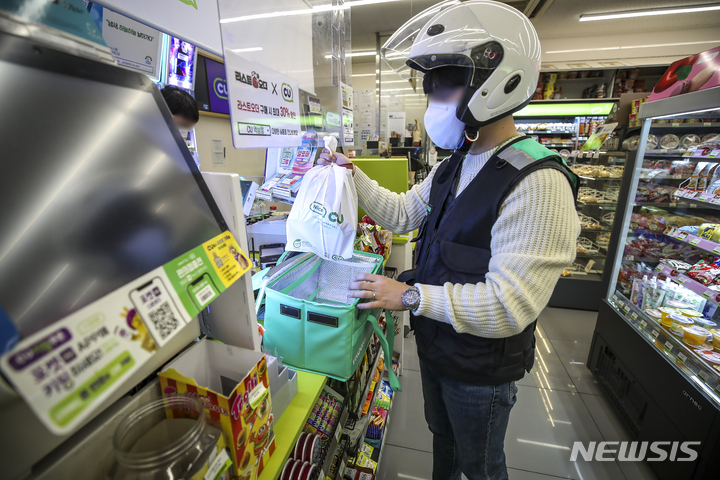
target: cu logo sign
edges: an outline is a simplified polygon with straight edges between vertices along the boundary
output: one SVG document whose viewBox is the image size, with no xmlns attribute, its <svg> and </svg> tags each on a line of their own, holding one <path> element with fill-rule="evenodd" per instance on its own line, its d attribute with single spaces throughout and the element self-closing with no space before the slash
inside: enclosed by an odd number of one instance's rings
<svg viewBox="0 0 720 480">
<path fill-rule="evenodd" d="M 293 89 L 289 84 L 285 83 L 283 83 L 281 88 L 282 92 L 283 99 L 288 102 L 293 102 Z"/>
<path fill-rule="evenodd" d="M 220 78 L 216 78 L 213 83 L 214 92 L 219 98 L 223 99 L 227 99 L 228 97 L 227 85 L 224 79 Z"/>
</svg>

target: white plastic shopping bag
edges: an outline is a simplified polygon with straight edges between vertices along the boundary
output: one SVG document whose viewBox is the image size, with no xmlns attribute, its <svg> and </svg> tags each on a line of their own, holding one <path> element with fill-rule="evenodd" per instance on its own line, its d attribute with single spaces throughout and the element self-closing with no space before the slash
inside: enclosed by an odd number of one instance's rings
<svg viewBox="0 0 720 480">
<path fill-rule="evenodd" d="M 351 170 L 332 163 L 332 165 L 314 167 L 305 174 L 300 189 L 287 220 L 287 239 L 286 250 L 312 252 L 323 258 L 334 260 L 351 259 L 355 239 L 358 214 L 358 200 Z"/>
</svg>

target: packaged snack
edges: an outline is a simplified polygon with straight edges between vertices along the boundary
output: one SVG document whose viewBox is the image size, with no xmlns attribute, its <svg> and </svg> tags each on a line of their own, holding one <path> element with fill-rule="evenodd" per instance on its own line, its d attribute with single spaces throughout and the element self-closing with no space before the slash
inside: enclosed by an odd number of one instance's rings
<svg viewBox="0 0 720 480">
<path fill-rule="evenodd" d="M 692 162 L 686 161 L 672 161 L 672 174 L 680 176 L 684 176 L 691 175 L 693 171 L 694 166 Z M 716 173 L 717 176 L 717 170 Z"/>
<path fill-rule="evenodd" d="M 680 143 L 680 139 L 676 135 L 672 134 L 668 134 L 661 137 L 659 144 L 662 149 L 673 149 L 678 148 Z"/>
<path fill-rule="evenodd" d="M 714 263 L 708 263 L 702 259 L 701 261 L 694 265 L 692 267 L 686 274 L 689 277 L 705 285 L 709 285 L 714 283 L 715 279 L 720 273 L 720 268 Z"/>
<path fill-rule="evenodd" d="M 653 134 L 649 134 L 647 140 L 646 149 L 649 150 L 657 148 L 658 144 L 658 140 L 657 136 Z"/>
<path fill-rule="evenodd" d="M 711 133 L 712 134 L 707 134 L 702 137 L 701 139 L 701 143 L 704 144 L 717 136 L 717 134 Z"/>
<path fill-rule="evenodd" d="M 692 146 L 697 145 L 701 143 L 701 139 L 698 135 L 694 134 L 687 134 L 680 138 L 680 146 L 686 149 Z"/>
<path fill-rule="evenodd" d="M 665 291 L 657 287 L 657 278 L 653 277 L 650 282 L 651 283 L 645 285 L 643 292 L 643 299 L 642 310 L 649 309 L 658 309 L 662 304 L 665 295 Z"/>
<path fill-rule="evenodd" d="M 687 190 L 698 191 L 698 181 L 701 173 L 705 168 L 708 164 L 708 162 L 698 162 L 686 186 Z"/>
<path fill-rule="evenodd" d="M 688 271 L 691 267 L 693 266 L 683 261 L 674 259 L 661 258 L 661 262 L 667 265 L 681 273 Z"/>
<path fill-rule="evenodd" d="M 716 224 L 704 223 L 699 226 L 697 231 L 697 235 L 705 239 L 715 241 L 716 239 L 720 239 L 720 224 Z"/>
<path fill-rule="evenodd" d="M 642 280 L 638 278 L 634 278 L 630 299 L 633 304 L 640 307 L 643 303 L 643 289 L 645 285 L 648 281 L 648 277 L 644 276 Z"/>
<path fill-rule="evenodd" d="M 712 335 L 711 332 L 701 327 L 693 325 L 687 326 L 680 326 L 677 332 L 675 328 L 675 324 L 674 322 L 672 330 L 676 335 L 683 336 L 683 340 L 690 345 L 704 345 L 707 341 L 708 337 Z"/>
<path fill-rule="evenodd" d="M 678 314 L 670 315 L 671 322 L 672 320 L 671 330 L 675 335 L 683 337 L 683 328 L 692 326 L 695 322 L 691 319 Z"/>
<path fill-rule="evenodd" d="M 705 191 L 710 182 L 707 180 L 712 179 L 718 165 L 717 163 L 709 163 L 700 173 L 698 179 L 697 190 L 701 192 Z"/>
</svg>

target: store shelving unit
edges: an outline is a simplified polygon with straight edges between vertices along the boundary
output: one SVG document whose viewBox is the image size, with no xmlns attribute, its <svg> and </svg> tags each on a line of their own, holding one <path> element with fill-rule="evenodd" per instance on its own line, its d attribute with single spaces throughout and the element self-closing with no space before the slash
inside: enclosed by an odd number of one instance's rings
<svg viewBox="0 0 720 480">
<path fill-rule="evenodd" d="M 283 414 L 272 427 L 276 437 L 276 448 L 268 463 L 257 480 L 274 480 L 278 478 L 290 455 L 306 422 L 326 383 L 327 377 L 320 375 L 305 372 L 297 371 L 298 379 L 298 393 Z"/>
<path fill-rule="evenodd" d="M 694 347 L 654 317 L 629 301 L 632 280 L 648 272 L 673 282 L 698 295 L 710 306 L 703 310 L 710 320 L 717 320 L 716 306 L 720 301 L 720 293 L 679 271 L 664 256 L 670 255 L 693 265 L 700 258 L 712 258 L 720 253 L 720 244 L 680 230 L 673 219 L 685 216 L 713 218 L 719 217 L 720 203 L 714 196 L 693 194 L 690 199 L 672 193 L 670 202 L 630 201 L 618 207 L 616 227 L 619 237 L 619 248 L 607 259 L 612 268 L 611 281 L 601 306 L 587 364 L 620 414 L 636 441 L 700 441 L 699 458 L 691 462 L 653 462 L 649 464 L 661 480 L 699 480 L 720 478 L 720 457 L 716 454 L 720 445 L 720 369 L 701 353 L 703 348 L 712 350 L 712 344 Z M 640 110 L 642 124 L 639 147 L 626 166 L 630 196 L 636 199 L 647 195 L 649 181 L 664 191 L 675 190 L 687 177 L 687 173 L 673 175 L 676 169 L 685 170 L 695 166 L 693 158 L 684 157 L 682 152 L 646 151 L 648 134 L 663 135 L 670 133 L 720 132 L 720 89 L 714 88 L 645 103 Z M 657 160 L 682 161 L 661 175 L 647 175 L 651 164 Z M 657 123 L 657 119 L 714 118 L 707 123 Z M 637 240 L 644 235 L 644 241 L 657 241 L 659 246 L 643 249 L 639 255 Z M 662 223 L 656 216 L 665 219 L 667 226 L 644 224 L 643 218 Z M 698 160 L 720 162 L 720 158 L 697 158 Z M 664 213 L 647 207 L 667 209 Z"/>
</svg>

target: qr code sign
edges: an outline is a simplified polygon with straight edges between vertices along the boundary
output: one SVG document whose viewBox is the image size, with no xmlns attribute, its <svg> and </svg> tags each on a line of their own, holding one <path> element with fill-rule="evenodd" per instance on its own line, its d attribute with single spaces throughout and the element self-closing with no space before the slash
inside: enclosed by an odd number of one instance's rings
<svg viewBox="0 0 720 480">
<path fill-rule="evenodd" d="M 175 331 L 180 327 L 180 321 L 175 316 L 173 310 L 167 301 L 164 301 L 161 305 L 149 312 L 149 316 L 155 330 L 163 341 Z"/>
</svg>

